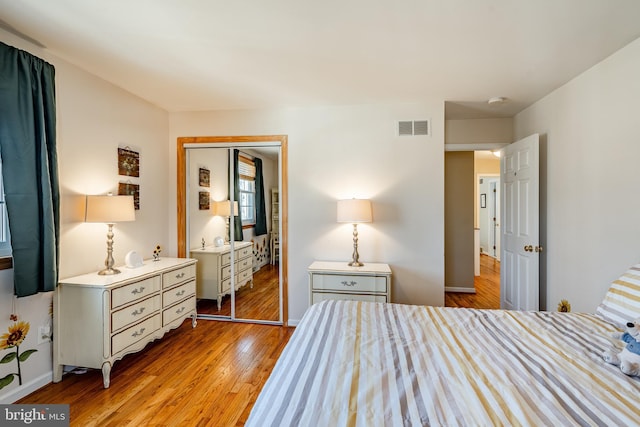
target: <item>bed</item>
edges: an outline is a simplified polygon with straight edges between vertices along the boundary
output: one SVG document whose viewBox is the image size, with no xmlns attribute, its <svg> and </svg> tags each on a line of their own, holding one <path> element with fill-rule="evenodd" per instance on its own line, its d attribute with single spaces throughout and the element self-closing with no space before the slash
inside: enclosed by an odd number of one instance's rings
<svg viewBox="0 0 640 427">
<path fill-rule="evenodd" d="M 620 325 L 607 319 L 607 312 L 624 319 L 615 300 L 596 314 L 547 312 L 524 312 L 419 306 L 335 300 L 318 303 L 309 308 L 282 353 L 258 398 L 247 421 L 246 426 L 371 426 L 469 425 L 474 426 L 513 425 L 586 425 L 627 426 L 640 424 L 640 378 L 625 376 L 618 367 L 603 362 L 602 352 L 615 346 L 622 349 L 622 342 L 613 338 Z M 640 285 L 633 290 L 640 295 Z"/>
</svg>

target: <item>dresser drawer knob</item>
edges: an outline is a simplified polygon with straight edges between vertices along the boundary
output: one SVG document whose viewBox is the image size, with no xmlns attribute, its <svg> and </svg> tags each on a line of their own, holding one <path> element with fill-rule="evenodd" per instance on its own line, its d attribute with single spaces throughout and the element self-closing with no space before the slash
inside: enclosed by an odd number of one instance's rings
<svg viewBox="0 0 640 427">
<path fill-rule="evenodd" d="M 184 295 L 186 291 L 187 290 L 182 289 L 184 290 L 182 290 L 178 292 L 177 291 L 175 295 L 179 297 L 180 296 Z"/>
<path fill-rule="evenodd" d="M 341 284 L 345 286 L 349 286 L 351 287 L 356 285 L 358 283 L 355 281 L 342 281 Z"/>
<path fill-rule="evenodd" d="M 135 295 L 139 293 L 142 293 L 146 287 L 142 286 L 138 289 L 134 289 L 130 292 Z"/>
<path fill-rule="evenodd" d="M 133 316 L 136 316 L 142 314 L 145 309 L 145 307 L 140 307 L 142 308 L 138 309 L 133 312 L 132 313 Z"/>
<path fill-rule="evenodd" d="M 175 278 L 176 276 L 176 280 L 177 279 L 183 278 L 185 276 L 185 272 L 181 272 L 180 274 L 176 274 Z"/>
<path fill-rule="evenodd" d="M 140 331 L 137 331 L 132 334 L 132 337 L 137 337 L 143 334 L 146 328 L 141 328 Z"/>
<path fill-rule="evenodd" d="M 180 307 L 180 308 L 176 310 L 176 314 L 181 314 L 183 311 L 184 313 L 185 307 L 184 306 Z"/>
</svg>

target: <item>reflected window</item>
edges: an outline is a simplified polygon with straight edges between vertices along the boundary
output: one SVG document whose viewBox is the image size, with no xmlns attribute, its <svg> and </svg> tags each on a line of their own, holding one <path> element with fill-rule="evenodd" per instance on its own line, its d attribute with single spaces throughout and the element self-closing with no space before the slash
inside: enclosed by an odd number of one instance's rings
<svg viewBox="0 0 640 427">
<path fill-rule="evenodd" d="M 255 175 L 256 173 L 254 161 L 241 155 L 239 158 L 238 173 L 239 171 L 239 188 L 240 192 L 239 199 L 239 207 L 243 226 L 254 226 L 256 221 L 255 198 Z"/>
</svg>

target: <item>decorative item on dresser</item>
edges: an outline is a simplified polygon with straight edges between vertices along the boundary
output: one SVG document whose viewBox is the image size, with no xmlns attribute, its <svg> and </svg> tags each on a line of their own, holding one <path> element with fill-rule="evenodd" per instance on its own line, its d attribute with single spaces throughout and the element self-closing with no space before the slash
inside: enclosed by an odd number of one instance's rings
<svg viewBox="0 0 640 427">
<path fill-rule="evenodd" d="M 329 299 L 353 300 L 379 302 L 391 302 L 391 270 L 388 264 L 376 263 L 368 263 L 362 267 L 349 266 L 343 262 L 335 262 L 315 261 L 308 267 L 310 292 L 310 305 Z"/>
<path fill-rule="evenodd" d="M 224 245 L 219 247 L 209 246 L 203 249 L 191 249 L 190 256 L 198 261 L 197 270 L 197 299 L 217 299 L 218 310 L 221 310 L 222 297 L 231 293 L 231 245 Z M 235 291 L 248 283 L 253 287 L 253 251 L 252 242 L 234 242 L 235 252 Z"/>
<path fill-rule="evenodd" d="M 192 327 L 196 327 L 196 260 L 181 258 L 162 258 L 156 262 L 147 262 L 141 267 L 134 269 L 124 268 L 118 276 L 103 276 L 92 273 L 61 280 L 54 294 L 54 342 L 53 357 L 54 369 L 53 382 L 61 382 L 64 365 L 102 369 L 104 387 L 109 388 L 111 369 L 114 363 L 128 354 L 142 350 L 147 343 L 160 338 L 168 331 L 181 325 L 188 316 L 192 318 Z"/>
</svg>

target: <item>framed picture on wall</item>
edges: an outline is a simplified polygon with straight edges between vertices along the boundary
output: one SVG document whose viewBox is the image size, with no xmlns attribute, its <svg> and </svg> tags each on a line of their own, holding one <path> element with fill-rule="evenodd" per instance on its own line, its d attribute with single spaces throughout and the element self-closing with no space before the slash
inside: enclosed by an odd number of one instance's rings
<svg viewBox="0 0 640 427">
<path fill-rule="evenodd" d="M 118 148 L 118 174 L 121 175 L 135 177 L 139 177 L 140 175 L 139 169 L 140 155 L 138 152 L 132 150 L 127 147 L 123 148 Z"/>
<path fill-rule="evenodd" d="M 118 186 L 118 195 L 132 195 L 134 199 L 134 206 L 135 210 L 140 210 L 140 188 L 138 184 L 134 184 L 130 182 L 120 182 Z"/>
<path fill-rule="evenodd" d="M 480 207 L 482 208 L 486 208 L 486 193 L 482 193 L 480 196 Z"/>
<path fill-rule="evenodd" d="M 199 210 L 206 210 L 210 209 L 210 193 L 207 191 L 202 191 L 200 192 L 199 193 Z"/>
<path fill-rule="evenodd" d="M 204 168 L 199 168 L 199 185 L 202 187 L 210 187 L 210 172 L 208 169 Z"/>
</svg>

